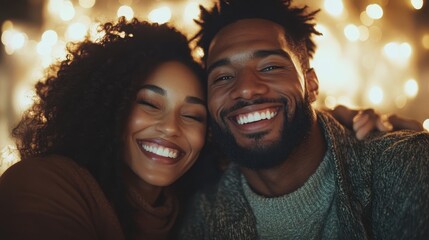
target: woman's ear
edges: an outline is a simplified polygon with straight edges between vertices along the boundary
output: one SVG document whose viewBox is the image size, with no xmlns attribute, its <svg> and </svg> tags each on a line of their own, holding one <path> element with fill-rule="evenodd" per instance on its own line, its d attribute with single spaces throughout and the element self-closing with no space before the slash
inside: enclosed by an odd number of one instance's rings
<svg viewBox="0 0 429 240">
<path fill-rule="evenodd" d="M 311 68 L 306 71 L 306 75 L 305 77 L 307 86 L 307 90 L 309 97 L 310 102 L 312 102 L 316 101 L 319 91 L 319 82 L 316 74 L 313 68 Z"/>
</svg>

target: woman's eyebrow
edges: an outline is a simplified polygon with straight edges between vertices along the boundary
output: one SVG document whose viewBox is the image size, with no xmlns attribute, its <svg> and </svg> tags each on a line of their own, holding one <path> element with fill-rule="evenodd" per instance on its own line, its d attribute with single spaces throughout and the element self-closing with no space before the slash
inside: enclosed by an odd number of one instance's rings
<svg viewBox="0 0 429 240">
<path fill-rule="evenodd" d="M 157 86 L 149 84 L 147 84 L 143 85 L 140 89 L 140 90 L 143 89 L 147 89 L 152 91 L 160 95 L 164 96 L 166 95 L 166 91 L 163 89 Z"/>
<path fill-rule="evenodd" d="M 141 86 L 140 90 L 143 89 L 147 89 L 156 93 L 160 95 L 165 96 L 166 95 L 166 91 L 164 89 L 154 85 L 150 84 L 146 84 L 142 86 Z M 206 101 L 200 98 L 192 96 L 187 96 L 185 99 L 186 103 L 199 104 L 206 106 Z"/>
</svg>

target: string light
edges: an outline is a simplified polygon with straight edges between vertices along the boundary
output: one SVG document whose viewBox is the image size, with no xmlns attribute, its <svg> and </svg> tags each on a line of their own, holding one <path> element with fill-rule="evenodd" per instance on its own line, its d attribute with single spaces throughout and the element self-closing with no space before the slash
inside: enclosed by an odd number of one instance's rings
<svg viewBox="0 0 429 240">
<path fill-rule="evenodd" d="M 128 20 L 132 19 L 134 17 L 134 13 L 133 9 L 130 6 L 124 5 L 120 7 L 119 6 L 117 13 L 117 17 L 119 17 L 123 16 Z"/>
<path fill-rule="evenodd" d="M 324 3 L 324 7 L 327 12 L 333 16 L 339 16 L 343 13 L 344 7 L 342 0 L 325 0 Z"/>
<path fill-rule="evenodd" d="M 419 88 L 417 81 L 414 79 L 410 79 L 406 81 L 404 85 L 404 91 L 407 96 L 411 98 L 413 98 L 417 95 Z"/>
<path fill-rule="evenodd" d="M 422 8 L 424 3 L 423 0 L 411 0 L 411 3 L 414 8 L 414 9 L 419 10 Z"/>
<path fill-rule="evenodd" d="M 383 10 L 381 6 L 377 4 L 371 4 L 367 6 L 366 11 L 367 14 L 370 18 L 375 19 L 381 19 L 383 15 Z"/>
<path fill-rule="evenodd" d="M 429 119 L 426 119 L 423 123 L 423 127 L 427 130 L 425 131 L 429 131 Z"/>
<path fill-rule="evenodd" d="M 171 10 L 168 6 L 164 6 L 153 10 L 149 13 L 148 17 L 151 22 L 155 22 L 161 24 L 170 21 L 172 14 L 171 15 Z"/>
</svg>

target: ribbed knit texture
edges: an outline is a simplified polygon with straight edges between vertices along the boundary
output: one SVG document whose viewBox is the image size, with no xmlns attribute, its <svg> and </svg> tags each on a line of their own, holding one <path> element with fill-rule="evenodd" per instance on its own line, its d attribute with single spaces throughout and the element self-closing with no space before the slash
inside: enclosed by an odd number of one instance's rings
<svg viewBox="0 0 429 240">
<path fill-rule="evenodd" d="M 302 187 L 291 193 L 280 197 L 268 198 L 259 195 L 252 191 L 243 175 L 241 177 L 244 193 L 251 207 L 256 218 L 256 225 L 258 233 L 260 239 L 280 240 L 281 239 L 334 239 L 337 234 L 338 228 L 338 219 L 336 215 L 336 208 L 334 203 L 335 183 L 334 161 L 331 154 L 328 150 L 324 158 L 315 172 L 306 182 Z M 329 222 L 329 226 L 324 225 Z"/>
</svg>

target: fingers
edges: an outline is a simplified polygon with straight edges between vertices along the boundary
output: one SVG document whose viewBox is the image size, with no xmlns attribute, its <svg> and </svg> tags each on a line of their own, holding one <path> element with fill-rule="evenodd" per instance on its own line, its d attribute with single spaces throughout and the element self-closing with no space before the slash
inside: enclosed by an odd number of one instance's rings
<svg viewBox="0 0 429 240">
<path fill-rule="evenodd" d="M 358 113 L 353 119 L 353 129 L 355 132 L 357 138 L 361 140 L 365 138 L 369 133 L 375 130 L 382 131 L 392 131 L 393 127 L 389 120 L 389 117 L 386 115 L 380 115 L 376 113 L 373 109 L 366 109 L 358 112 Z"/>
<path fill-rule="evenodd" d="M 355 132 L 356 137 L 360 140 L 365 138 L 368 134 L 376 128 L 376 122 L 375 113 L 370 111 L 362 110 L 364 111 L 359 111 L 359 112 L 353 119 L 353 129 Z"/>
<path fill-rule="evenodd" d="M 403 118 L 394 114 L 387 117 L 389 122 L 392 124 L 394 129 L 397 130 L 401 130 L 405 129 L 417 131 L 423 131 L 424 129 L 422 124 L 416 120 Z"/>
<path fill-rule="evenodd" d="M 384 115 L 380 115 L 376 122 L 376 126 L 379 131 L 388 132 L 393 130 L 394 129 L 392 124 L 390 123 L 389 118 L 386 114 L 382 114 Z"/>
</svg>

